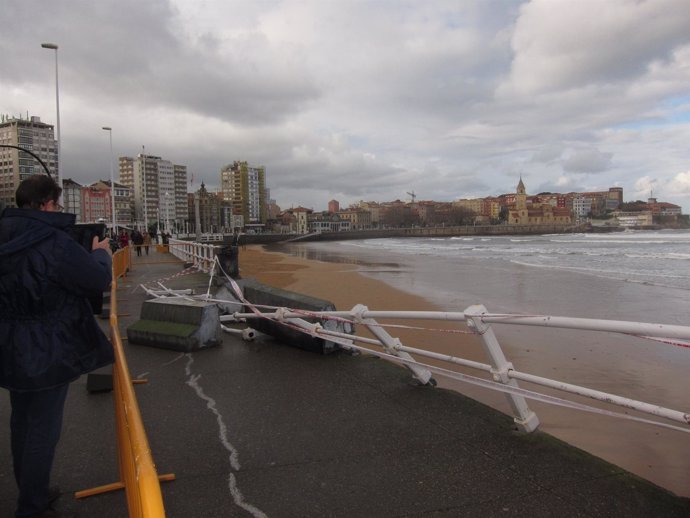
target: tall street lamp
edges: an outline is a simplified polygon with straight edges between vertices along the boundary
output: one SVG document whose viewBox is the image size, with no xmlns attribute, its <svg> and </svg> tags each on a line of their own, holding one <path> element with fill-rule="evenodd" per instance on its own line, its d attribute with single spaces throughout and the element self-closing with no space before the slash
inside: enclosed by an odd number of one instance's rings
<svg viewBox="0 0 690 518">
<path fill-rule="evenodd" d="M 56 137 L 57 143 L 57 150 L 56 173 L 58 186 L 63 187 L 63 180 L 62 170 L 60 166 L 61 158 L 61 141 L 60 120 L 59 97 L 58 66 L 58 45 L 53 43 L 42 43 L 41 47 L 46 49 L 55 50 L 55 77 L 56 99 L 56 127 L 57 133 Z"/>
<path fill-rule="evenodd" d="M 113 157 L 112 134 L 112 127 L 102 127 L 102 129 L 109 132 L 110 150 L 110 170 L 111 192 L 112 214 L 112 227 L 111 238 L 115 239 L 116 233 L 116 217 L 115 194 L 115 190 L 113 166 Z"/>
<path fill-rule="evenodd" d="M 166 230 L 169 235 L 170 233 L 169 210 L 170 200 L 170 193 L 166 191 L 165 194 L 165 204 Z"/>
<path fill-rule="evenodd" d="M 149 231 L 148 226 L 148 221 L 147 198 L 147 189 L 146 166 L 146 160 L 145 147 L 146 146 L 142 145 L 142 168 L 143 190 L 143 196 L 144 218 L 144 229 L 147 233 Z"/>
</svg>

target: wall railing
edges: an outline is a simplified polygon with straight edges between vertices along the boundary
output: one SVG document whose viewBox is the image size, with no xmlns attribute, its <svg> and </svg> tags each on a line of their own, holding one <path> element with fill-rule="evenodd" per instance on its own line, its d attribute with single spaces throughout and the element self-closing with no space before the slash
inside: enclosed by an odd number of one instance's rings
<svg viewBox="0 0 690 518">
<path fill-rule="evenodd" d="M 186 241 L 170 238 L 168 245 L 168 251 L 174 256 L 180 259 L 186 263 L 190 263 L 201 271 L 210 272 L 213 267 L 218 246 L 196 242 Z"/>
</svg>

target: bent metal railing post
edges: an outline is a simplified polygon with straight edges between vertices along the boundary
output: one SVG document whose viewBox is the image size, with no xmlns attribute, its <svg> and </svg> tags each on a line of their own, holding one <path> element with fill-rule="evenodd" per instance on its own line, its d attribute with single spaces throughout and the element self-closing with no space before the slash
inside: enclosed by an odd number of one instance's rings
<svg viewBox="0 0 690 518">
<path fill-rule="evenodd" d="M 412 356 L 401 349 L 402 345 L 401 341 L 397 338 L 393 337 L 374 320 L 363 316 L 369 309 L 363 305 L 357 305 L 352 310 L 353 317 L 355 322 L 366 326 L 369 331 L 378 339 L 380 343 L 387 353 L 401 358 L 407 360 L 415 360 Z M 414 377 L 423 385 L 430 383 L 436 385 L 432 379 L 432 375 L 429 370 L 413 363 L 405 363 L 404 365 L 412 372 Z"/>
<path fill-rule="evenodd" d="M 165 518 L 165 513 L 160 485 L 160 481 L 175 480 L 175 474 L 158 475 L 154 464 L 126 360 L 119 330 L 116 295 L 117 289 L 117 280 L 125 275 L 130 266 L 129 246 L 113 255 L 113 279 L 111 287 L 110 314 L 110 330 L 115 359 L 113 367 L 113 394 L 120 481 L 75 493 L 75 498 L 83 498 L 125 488 L 129 514 L 129 518 Z"/>
<path fill-rule="evenodd" d="M 472 305 L 465 310 L 466 322 L 468 327 L 481 337 L 483 345 L 492 365 L 491 373 L 495 381 L 518 388 L 518 382 L 510 376 L 510 372 L 514 370 L 513 364 L 507 360 L 500 346 L 493 330 L 490 326 L 481 320 L 482 316 L 488 312 L 483 305 Z M 526 432 L 534 431 L 539 425 L 539 420 L 535 413 L 529 408 L 524 397 L 511 393 L 506 393 L 506 397 L 514 415 L 514 421 L 519 428 Z"/>
</svg>

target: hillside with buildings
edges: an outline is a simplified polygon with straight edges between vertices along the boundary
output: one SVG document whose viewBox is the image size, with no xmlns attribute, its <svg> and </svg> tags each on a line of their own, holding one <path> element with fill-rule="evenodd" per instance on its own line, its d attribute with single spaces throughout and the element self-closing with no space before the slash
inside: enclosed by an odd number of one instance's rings
<svg viewBox="0 0 690 518">
<path fill-rule="evenodd" d="M 3 117 L 0 127 L 0 199 L 0 204 L 14 206 L 14 193 L 20 181 L 32 174 L 44 172 L 44 164 L 62 183 L 65 210 L 77 215 L 77 222 L 88 223 L 102 221 L 119 226 L 180 234 L 201 233 L 259 233 L 300 234 L 439 227 L 479 226 L 483 227 L 499 225 L 510 228 L 543 226 L 570 228 L 587 224 L 610 227 L 649 228 L 688 228 L 688 220 L 679 206 L 654 199 L 625 203 L 621 186 L 599 192 L 540 193 L 530 196 L 521 177 L 514 192 L 490 197 L 449 201 L 418 200 L 414 192 L 408 201 L 362 201 L 342 209 L 337 200 L 329 200 L 327 210 L 321 211 L 303 207 L 281 209 L 271 197 L 265 167 L 238 160 L 220 167 L 218 173 L 220 189 L 210 191 L 203 182 L 197 187 L 186 166 L 143 151 L 135 156 L 121 156 L 118 161 L 118 180 L 98 180 L 86 185 L 64 177 L 59 169 L 59 148 L 52 125 L 41 122 L 39 117 L 16 118 Z"/>
</svg>

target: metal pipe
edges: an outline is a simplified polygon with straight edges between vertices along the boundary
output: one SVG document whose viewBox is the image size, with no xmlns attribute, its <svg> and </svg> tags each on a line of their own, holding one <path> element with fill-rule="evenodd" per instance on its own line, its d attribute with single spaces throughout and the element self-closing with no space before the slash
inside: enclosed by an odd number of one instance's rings
<svg viewBox="0 0 690 518">
<path fill-rule="evenodd" d="M 654 415 L 675 421 L 685 424 L 690 424 L 690 414 L 679 411 L 600 391 L 533 375 L 517 371 L 511 370 L 509 373 L 509 377 L 574 394 Z"/>
<path fill-rule="evenodd" d="M 649 323 L 582 318 L 538 315 L 500 314 L 485 313 L 480 316 L 482 322 L 491 323 L 572 329 L 609 332 L 652 337 L 664 337 L 690 340 L 690 327 L 684 326 Z M 392 319 L 440 320 L 451 321 L 467 321 L 465 312 L 402 311 L 367 311 L 361 314 L 363 318 Z M 351 311 L 334 311 L 330 312 L 311 312 L 315 317 L 324 318 L 330 317 L 349 318 L 353 317 Z M 304 316 L 299 312 L 288 312 L 284 315 L 288 317 Z M 250 315 L 241 314 L 237 316 L 245 317 Z"/>
<path fill-rule="evenodd" d="M 511 315 L 487 313 L 481 316 L 482 322 L 560 328 L 612 332 L 627 334 L 649 336 L 659 336 L 682 339 L 690 339 L 690 327 L 652 323 L 642 323 L 636 322 L 553 316 L 535 315 Z"/>
</svg>

